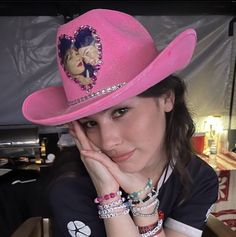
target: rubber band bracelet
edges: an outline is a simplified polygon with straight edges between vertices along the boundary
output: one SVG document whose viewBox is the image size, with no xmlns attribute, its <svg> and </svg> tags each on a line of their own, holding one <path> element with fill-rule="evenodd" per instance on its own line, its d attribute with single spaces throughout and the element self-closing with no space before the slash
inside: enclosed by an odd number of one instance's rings
<svg viewBox="0 0 236 237">
<path fill-rule="evenodd" d="M 122 194 L 123 193 L 119 190 L 120 191 L 109 193 L 111 194 L 107 194 L 103 196 L 97 197 L 94 199 L 94 202 L 98 204 L 98 203 L 102 203 L 104 201 L 108 200 L 112 198 L 114 198 L 119 195 L 120 197 Z"/>
</svg>

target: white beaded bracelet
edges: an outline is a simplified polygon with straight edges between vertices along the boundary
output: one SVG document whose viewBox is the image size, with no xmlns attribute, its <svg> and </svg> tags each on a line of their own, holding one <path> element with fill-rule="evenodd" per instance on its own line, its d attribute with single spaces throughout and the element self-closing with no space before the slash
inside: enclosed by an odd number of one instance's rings
<svg viewBox="0 0 236 237">
<path fill-rule="evenodd" d="M 154 229 L 149 231 L 145 233 L 141 233 L 141 235 L 140 233 L 141 237 L 151 237 L 161 232 L 163 223 L 163 221 L 161 218 L 157 223 L 157 225 Z"/>
</svg>

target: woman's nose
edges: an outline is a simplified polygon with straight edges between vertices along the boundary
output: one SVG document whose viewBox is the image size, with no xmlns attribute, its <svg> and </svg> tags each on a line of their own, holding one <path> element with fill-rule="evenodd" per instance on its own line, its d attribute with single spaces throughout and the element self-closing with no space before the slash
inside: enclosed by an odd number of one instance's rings
<svg viewBox="0 0 236 237">
<path fill-rule="evenodd" d="M 100 148 L 105 151 L 109 151 L 114 149 L 119 145 L 122 143 L 122 139 L 121 132 L 118 127 L 113 125 L 114 126 L 105 126 L 101 127 L 100 134 Z"/>
</svg>

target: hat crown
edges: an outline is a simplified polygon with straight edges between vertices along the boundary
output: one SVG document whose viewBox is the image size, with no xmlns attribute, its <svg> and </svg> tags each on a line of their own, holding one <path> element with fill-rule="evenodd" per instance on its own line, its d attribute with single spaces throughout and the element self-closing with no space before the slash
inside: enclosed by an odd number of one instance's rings
<svg viewBox="0 0 236 237">
<path fill-rule="evenodd" d="M 70 106 L 87 100 L 100 93 L 105 94 L 117 89 L 125 83 L 129 82 L 145 68 L 157 55 L 157 51 L 154 43 L 150 35 L 142 25 L 133 17 L 124 13 L 110 10 L 100 9 L 90 11 L 63 25 L 58 29 L 57 36 L 57 57 L 59 68 L 68 102 Z"/>
<path fill-rule="evenodd" d="M 57 34 L 57 58 L 63 86 L 57 86 L 40 89 L 27 97 L 23 103 L 22 110 L 25 117 L 32 122 L 44 125 L 58 125 L 92 115 L 109 108 L 143 92 L 175 72 L 184 68 L 190 61 L 196 45 L 196 33 L 194 29 L 187 29 L 179 34 L 159 53 L 157 51 L 153 41 L 150 35 L 136 19 L 124 13 L 116 11 L 101 9 L 96 9 L 86 13 L 59 27 Z"/>
</svg>

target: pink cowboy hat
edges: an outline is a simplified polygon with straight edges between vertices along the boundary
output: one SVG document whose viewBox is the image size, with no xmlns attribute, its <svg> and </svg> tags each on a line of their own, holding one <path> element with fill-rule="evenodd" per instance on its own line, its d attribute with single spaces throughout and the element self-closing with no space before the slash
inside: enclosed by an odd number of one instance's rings
<svg viewBox="0 0 236 237">
<path fill-rule="evenodd" d="M 57 86 L 42 89 L 35 92 L 28 96 L 25 100 L 22 108 L 25 118 L 34 123 L 45 125 L 59 125 L 91 115 L 113 106 L 131 97 L 136 96 L 159 82 L 171 74 L 183 68 L 190 62 L 196 43 L 196 32 L 192 29 L 188 29 L 181 33 L 163 50 L 159 53 L 156 48 L 152 38 L 143 26 L 133 17 L 124 13 L 116 11 L 103 9 L 94 9 L 59 27 L 57 34 L 57 59 L 63 86 Z"/>
</svg>

